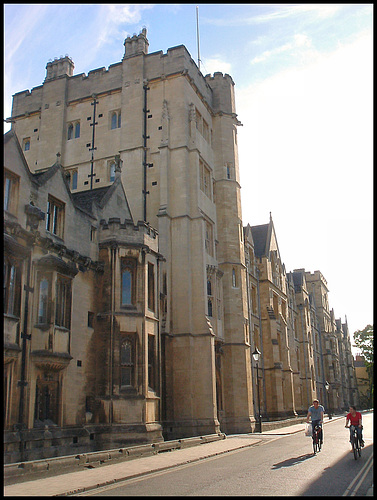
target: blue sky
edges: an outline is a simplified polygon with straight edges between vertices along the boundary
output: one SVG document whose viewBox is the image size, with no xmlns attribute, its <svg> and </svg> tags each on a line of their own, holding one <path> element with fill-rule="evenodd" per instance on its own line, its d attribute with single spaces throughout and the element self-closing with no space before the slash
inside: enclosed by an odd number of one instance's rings
<svg viewBox="0 0 377 500">
<path fill-rule="evenodd" d="M 150 53 L 184 44 L 194 60 L 198 60 L 196 21 L 196 5 L 199 11 L 200 65 L 203 75 L 219 71 L 230 74 L 235 82 L 237 115 L 243 126 L 238 129 L 243 224 L 255 225 L 268 223 L 270 211 L 275 224 L 280 252 L 287 271 L 302 267 L 309 271 L 321 270 L 328 282 L 330 307 L 334 308 L 336 318 L 347 319 L 351 332 L 373 323 L 373 273 L 372 206 L 373 200 L 372 133 L 373 65 L 372 52 L 373 4 L 6 4 L 4 10 L 4 118 L 11 116 L 12 94 L 43 84 L 48 60 L 68 54 L 75 64 L 74 75 L 121 61 L 124 53 L 123 39 L 147 27 Z"/>
</svg>

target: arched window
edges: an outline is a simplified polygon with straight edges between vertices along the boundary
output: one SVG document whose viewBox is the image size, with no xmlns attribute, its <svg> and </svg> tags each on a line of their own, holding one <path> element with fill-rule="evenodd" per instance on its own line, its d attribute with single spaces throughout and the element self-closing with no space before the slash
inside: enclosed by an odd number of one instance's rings
<svg viewBox="0 0 377 500">
<path fill-rule="evenodd" d="M 131 259 L 122 259 L 121 268 L 121 306 L 129 306 L 134 304 L 135 298 L 135 277 L 136 269 L 135 262 Z"/>
<path fill-rule="evenodd" d="M 73 126 L 71 123 L 68 127 L 68 130 L 67 139 L 70 140 L 73 138 Z"/>
<path fill-rule="evenodd" d="M 79 138 L 80 136 L 80 122 L 77 122 L 75 125 L 75 138 Z"/>
<path fill-rule="evenodd" d="M 131 340 L 126 340 L 121 344 L 120 357 L 120 364 L 121 374 L 120 381 L 121 389 L 123 388 L 132 387 L 134 384 L 134 349 Z"/>
<path fill-rule="evenodd" d="M 117 127 L 117 113 L 115 112 L 114 111 L 111 117 L 111 129 L 116 129 Z"/>
</svg>

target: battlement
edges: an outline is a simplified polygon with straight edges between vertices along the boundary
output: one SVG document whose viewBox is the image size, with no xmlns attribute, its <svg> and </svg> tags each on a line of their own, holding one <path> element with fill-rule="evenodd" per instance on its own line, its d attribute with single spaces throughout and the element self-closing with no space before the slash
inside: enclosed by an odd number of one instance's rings
<svg viewBox="0 0 377 500">
<path fill-rule="evenodd" d="M 67 54 L 65 57 L 55 58 L 54 61 L 49 61 L 46 66 L 46 71 L 47 69 L 45 81 L 52 80 L 63 76 L 67 76 L 71 77 L 73 74 L 74 64 L 71 58 Z"/>
<path fill-rule="evenodd" d="M 144 53 L 144 54 L 148 54 L 149 43 L 146 36 L 147 32 L 146 28 L 143 28 L 139 35 L 134 34 L 132 37 L 127 37 L 124 42 L 125 50 L 123 59 Z"/>
<path fill-rule="evenodd" d="M 100 220 L 100 240 L 102 244 L 114 241 L 118 243 L 124 242 L 126 245 L 147 247 L 156 252 L 158 252 L 158 233 L 154 228 L 144 221 L 139 221 L 135 225 L 132 220 L 125 219 L 122 224 L 120 217 L 113 217 L 107 220 L 103 219 Z"/>
</svg>

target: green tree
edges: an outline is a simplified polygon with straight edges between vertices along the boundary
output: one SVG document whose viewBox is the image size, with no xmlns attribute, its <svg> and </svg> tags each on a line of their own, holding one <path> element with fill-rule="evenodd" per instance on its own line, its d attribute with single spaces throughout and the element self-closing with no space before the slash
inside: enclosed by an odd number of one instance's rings
<svg viewBox="0 0 377 500">
<path fill-rule="evenodd" d="M 368 325 L 362 330 L 358 330 L 353 334 L 354 340 L 354 346 L 361 350 L 361 355 L 365 361 L 366 370 L 368 375 L 369 381 L 369 407 L 373 406 L 374 382 L 373 372 L 374 360 L 373 342 L 374 338 L 374 329 L 373 325 Z"/>
</svg>

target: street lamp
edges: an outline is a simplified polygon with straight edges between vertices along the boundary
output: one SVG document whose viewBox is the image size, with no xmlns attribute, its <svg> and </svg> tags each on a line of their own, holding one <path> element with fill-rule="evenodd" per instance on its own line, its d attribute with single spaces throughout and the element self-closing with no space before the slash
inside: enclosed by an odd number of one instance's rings
<svg viewBox="0 0 377 500">
<path fill-rule="evenodd" d="M 331 411 L 330 406 L 330 398 L 329 393 L 330 385 L 328 381 L 326 379 L 325 384 L 325 388 L 327 392 L 327 396 L 328 410 L 328 415 L 329 419 L 332 419 Z"/>
<path fill-rule="evenodd" d="M 254 360 L 256 364 L 257 374 L 257 390 L 258 410 L 258 417 L 257 421 L 258 425 L 258 432 L 262 432 L 261 416 L 260 411 L 260 404 L 259 383 L 259 373 L 258 366 L 261 353 L 260 352 L 256 346 L 254 353 L 253 351 L 252 355 Z"/>
</svg>

